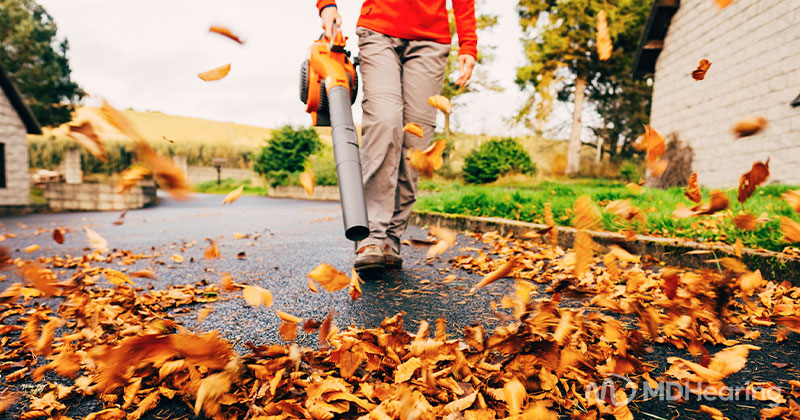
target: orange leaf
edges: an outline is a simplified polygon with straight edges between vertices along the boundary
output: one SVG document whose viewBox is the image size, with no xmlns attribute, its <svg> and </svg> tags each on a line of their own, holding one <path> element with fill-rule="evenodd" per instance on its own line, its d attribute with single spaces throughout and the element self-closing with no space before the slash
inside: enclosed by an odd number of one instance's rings
<svg viewBox="0 0 800 420">
<path fill-rule="evenodd" d="M 426 150 L 422 151 L 415 149 L 410 149 L 409 163 L 412 167 L 418 170 L 423 176 L 428 178 L 432 177 L 434 171 L 440 169 L 443 165 L 443 159 L 442 155 L 446 147 L 446 140 L 439 140 L 430 145 Z"/>
<path fill-rule="evenodd" d="M 104 162 L 108 162 L 107 154 L 103 143 L 97 134 L 91 122 L 87 121 L 76 125 L 72 123 L 65 124 L 66 134 L 79 145 L 83 147 L 91 154 L 98 159 Z M 65 129 L 61 127 L 59 131 L 63 131 Z"/>
<path fill-rule="evenodd" d="M 741 120 L 737 122 L 733 128 L 734 134 L 739 138 L 755 135 L 764 129 L 768 123 L 766 119 L 762 117 L 749 117 Z"/>
<path fill-rule="evenodd" d="M 697 173 L 692 173 L 689 178 L 687 182 L 687 188 L 684 195 L 692 201 L 698 204 L 702 202 L 702 194 L 699 187 L 698 181 L 698 177 Z"/>
<path fill-rule="evenodd" d="M 292 322 L 284 320 L 281 324 L 278 331 L 280 338 L 285 341 L 290 342 L 295 341 L 297 337 L 298 325 L 296 322 Z"/>
<path fill-rule="evenodd" d="M 299 181 L 301 185 L 305 190 L 310 197 L 314 196 L 315 180 L 315 176 L 313 171 L 309 169 L 299 175 Z"/>
<path fill-rule="evenodd" d="M 331 332 L 332 328 L 332 323 L 334 314 L 334 310 L 330 310 L 329 314 L 322 323 L 319 328 L 319 340 L 320 346 L 325 347 L 328 345 L 328 338 Z M 307 327 L 304 325 L 304 329 Z"/>
<path fill-rule="evenodd" d="M 212 240 L 211 240 L 209 245 L 204 252 L 204 258 L 207 259 L 218 259 L 220 258 L 220 254 L 218 246 L 216 242 Z"/>
<path fill-rule="evenodd" d="M 706 74 L 712 64 L 706 59 L 701 59 L 698 66 L 691 74 L 696 81 L 700 81 L 704 79 Z"/>
<path fill-rule="evenodd" d="M 7 409 L 14 404 L 21 395 L 20 393 L 10 392 L 7 390 L 0 394 L 0 413 L 4 412 Z"/>
<path fill-rule="evenodd" d="M 202 323 L 208 316 L 212 311 L 214 307 L 208 306 L 207 306 L 200 311 L 198 315 L 197 320 L 198 323 Z"/>
<path fill-rule="evenodd" d="M 225 272 L 221 274 L 219 284 L 220 282 L 220 288 L 225 291 L 233 291 L 238 290 L 239 286 L 234 283 L 232 277 L 230 273 Z"/>
<path fill-rule="evenodd" d="M 709 203 L 707 204 L 696 206 L 692 209 L 696 215 L 709 215 L 725 209 L 728 207 L 729 203 L 728 196 L 723 192 L 718 190 L 714 190 L 710 192 L 711 197 Z"/>
<path fill-rule="evenodd" d="M 214 25 L 209 28 L 209 32 L 216 33 L 224 36 L 240 44 L 244 43 L 240 38 L 227 28 L 222 26 L 218 26 Z"/>
<path fill-rule="evenodd" d="M 226 77 L 229 73 L 231 68 L 231 63 L 209 70 L 205 72 L 197 73 L 199 78 L 204 81 L 215 81 L 220 80 Z"/>
<path fill-rule="evenodd" d="M 54 241 L 59 244 L 63 244 L 64 242 L 64 230 L 61 228 L 54 228 L 52 236 Z"/>
<path fill-rule="evenodd" d="M 140 181 L 146 177 L 152 175 L 152 170 L 140 165 L 135 165 L 125 170 L 119 174 L 119 180 L 116 186 L 116 192 L 121 193 L 126 191 L 137 184 Z"/>
<path fill-rule="evenodd" d="M 302 321 L 302 319 L 298 317 L 282 311 L 276 309 L 276 313 L 280 319 L 281 319 L 288 322 L 298 323 Z"/>
<path fill-rule="evenodd" d="M 404 127 L 403 131 L 414 135 L 418 137 L 423 138 L 424 133 L 422 127 L 415 123 L 409 123 Z"/>
<path fill-rule="evenodd" d="M 125 274 L 115 270 L 107 269 L 102 272 L 110 282 L 116 286 L 119 286 L 126 283 L 133 285 L 134 284 L 130 278 Z"/>
<path fill-rule="evenodd" d="M 360 285 L 361 280 L 354 268 L 350 280 L 349 289 L 349 293 L 351 300 L 355 301 L 360 297 L 362 293 Z"/>
<path fill-rule="evenodd" d="M 472 287 L 469 293 L 473 294 L 476 290 L 486 286 L 494 282 L 495 281 L 505 277 L 516 267 L 519 256 L 518 255 L 514 255 L 504 264 L 500 267 L 494 271 L 486 275 L 479 283 Z"/>
<path fill-rule="evenodd" d="M 769 159 L 767 159 L 766 163 L 759 162 L 753 163 L 751 170 L 744 174 L 740 177 L 738 195 L 737 200 L 743 204 L 754 192 L 757 186 L 761 185 L 770 176 L 769 165 Z"/>
<path fill-rule="evenodd" d="M 307 276 L 322 286 L 329 292 L 333 292 L 344 289 L 350 285 L 350 280 L 346 275 L 327 263 L 323 263 L 310 272 Z"/>
<path fill-rule="evenodd" d="M 782 217 L 780 224 L 780 230 L 783 235 L 786 242 L 792 243 L 796 243 L 800 242 L 800 224 L 787 217 Z"/>
<path fill-rule="evenodd" d="M 732 4 L 733 0 L 714 0 L 714 1 L 716 5 L 719 9 L 723 9 L 731 4 Z"/>
<path fill-rule="evenodd" d="M 446 114 L 450 114 L 453 108 L 451 103 L 449 99 L 441 95 L 435 95 L 428 98 L 427 101 L 428 104 L 436 108 Z"/>
<path fill-rule="evenodd" d="M 251 286 L 249 285 L 244 287 L 242 295 L 246 302 L 252 306 L 262 306 L 268 307 L 272 305 L 272 294 L 267 290 L 257 286 Z"/>
<path fill-rule="evenodd" d="M 574 250 L 575 254 L 575 260 L 574 273 L 576 278 L 578 278 L 588 270 L 589 266 L 593 259 L 594 249 L 594 242 L 590 234 L 583 230 L 579 230 L 576 235 Z"/>
<path fill-rule="evenodd" d="M 794 209 L 796 212 L 800 213 L 800 190 L 796 190 L 792 191 L 788 191 L 782 194 L 782 198 L 788 203 L 790 207 Z"/>
<path fill-rule="evenodd" d="M 87 228 L 83 228 L 86 232 L 87 237 L 90 246 L 96 250 L 100 251 L 102 253 L 108 252 L 108 244 L 106 240 L 96 232 L 94 230 Z"/>
<path fill-rule="evenodd" d="M 759 221 L 753 214 L 744 213 L 735 216 L 733 220 L 738 229 L 751 231 L 756 229 L 759 225 Z"/>
<path fill-rule="evenodd" d="M 242 194 L 244 185 L 242 185 L 228 194 L 225 197 L 222 202 L 223 205 L 230 204 L 231 204 L 237 200 Z"/>
<path fill-rule="evenodd" d="M 437 237 L 439 241 L 428 249 L 426 256 L 428 259 L 433 258 L 441 254 L 451 247 L 455 245 L 457 233 L 448 229 L 436 226 L 432 226 L 429 231 L 430 235 Z"/>
<path fill-rule="evenodd" d="M 588 195 L 583 195 L 577 199 L 574 205 L 574 211 L 575 217 L 572 225 L 578 229 L 591 230 L 597 230 L 602 229 L 602 216 L 599 210 Z"/>
<path fill-rule="evenodd" d="M 607 61 L 611 56 L 613 48 L 612 41 L 608 30 L 607 17 L 605 11 L 601 10 L 597 16 L 597 35 L 596 39 L 597 45 L 597 51 L 600 61 Z"/>
<path fill-rule="evenodd" d="M 558 247 L 558 228 L 557 230 L 550 202 L 544 204 L 544 214 L 546 225 L 553 228 L 548 234 L 551 246 Z"/>
<path fill-rule="evenodd" d="M 23 249 L 27 252 L 30 253 L 32 253 L 40 249 L 40 246 L 36 244 L 33 244 Z"/>
<path fill-rule="evenodd" d="M 505 401 L 510 415 L 513 416 L 521 413 L 522 409 L 527 397 L 527 392 L 521 382 L 518 379 L 514 378 L 504 385 L 503 390 L 504 401 Z"/>
</svg>

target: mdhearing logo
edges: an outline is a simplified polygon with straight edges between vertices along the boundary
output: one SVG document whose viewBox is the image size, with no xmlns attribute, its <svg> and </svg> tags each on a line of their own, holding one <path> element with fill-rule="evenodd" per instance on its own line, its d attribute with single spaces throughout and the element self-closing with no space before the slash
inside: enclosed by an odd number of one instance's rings
<svg viewBox="0 0 800 420">
<path fill-rule="evenodd" d="M 661 401 L 689 401 L 693 400 L 705 402 L 712 401 L 772 401 L 771 408 L 780 405 L 779 401 L 783 400 L 781 388 L 773 385 L 768 387 L 749 383 L 742 387 L 726 387 L 722 390 L 718 387 L 702 383 L 676 382 L 672 381 L 658 382 L 654 389 L 648 381 L 642 380 L 642 388 L 625 375 L 607 374 L 604 380 L 600 383 L 592 383 L 587 386 L 585 392 L 585 398 L 608 402 L 613 406 L 627 405 L 634 400 L 640 398 L 644 401 L 655 398 Z M 762 398 L 756 398 L 757 394 Z M 624 391 L 618 394 L 620 390 Z"/>
</svg>

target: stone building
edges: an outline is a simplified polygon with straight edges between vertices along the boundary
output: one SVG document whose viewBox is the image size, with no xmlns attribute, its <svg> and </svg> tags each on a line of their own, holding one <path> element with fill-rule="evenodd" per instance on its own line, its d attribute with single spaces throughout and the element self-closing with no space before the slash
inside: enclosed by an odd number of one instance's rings
<svg viewBox="0 0 800 420">
<path fill-rule="evenodd" d="M 694 149 L 693 170 L 698 173 L 700 183 L 710 187 L 732 187 L 738 185 L 739 176 L 748 170 L 755 161 L 770 159 L 771 176 L 769 182 L 800 185 L 800 61 L 800 0 L 736 0 L 720 11 L 712 0 L 655 0 L 642 35 L 633 68 L 635 77 L 654 77 L 651 125 L 666 138 L 671 133 Z M 768 119 L 767 129 L 754 136 L 736 139 L 731 130 L 735 123 L 743 118 L 759 116 Z M 696 81 L 690 76 L 702 58 L 712 63 L 704 81 Z"/>
<path fill-rule="evenodd" d="M 0 97 L 0 206 L 21 206 L 30 204 L 30 182 L 27 134 L 41 134 L 41 129 L 33 114 L 23 101 L 21 95 L 12 82 L 4 68 L 0 64 L 0 86 L 2 90 Z"/>
</svg>

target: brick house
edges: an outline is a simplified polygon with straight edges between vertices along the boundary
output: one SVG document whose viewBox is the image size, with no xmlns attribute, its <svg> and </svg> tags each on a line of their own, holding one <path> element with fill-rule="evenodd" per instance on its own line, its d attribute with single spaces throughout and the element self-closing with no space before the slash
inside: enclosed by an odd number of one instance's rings
<svg viewBox="0 0 800 420">
<path fill-rule="evenodd" d="M 27 134 L 41 134 L 40 126 L 9 77 L 4 68 L 0 64 L 0 86 L 2 90 L 0 97 L 0 206 L 11 206 L 28 205 L 30 201 L 30 182 Z"/>
<path fill-rule="evenodd" d="M 800 50 L 800 0 L 736 0 L 720 11 L 711 0 L 655 0 L 642 35 L 632 70 L 636 77 L 654 77 L 651 117 L 651 125 L 666 137 L 671 133 L 694 149 L 693 170 L 698 173 L 701 184 L 711 187 L 730 187 L 738 185 L 738 177 L 748 170 L 754 161 L 770 159 L 771 178 L 768 182 L 800 185 Z M 766 118 L 769 122 L 767 128 L 759 134 L 736 140 L 730 129 L 739 119 L 758 116 Z M 708 59 L 712 64 L 704 81 L 695 81 L 690 75 L 702 58 Z"/>
</svg>

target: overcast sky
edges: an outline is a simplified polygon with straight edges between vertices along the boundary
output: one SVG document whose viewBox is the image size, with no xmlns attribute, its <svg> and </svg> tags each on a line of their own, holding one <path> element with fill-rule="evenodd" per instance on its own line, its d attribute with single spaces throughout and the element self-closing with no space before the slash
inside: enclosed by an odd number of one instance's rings
<svg viewBox="0 0 800 420">
<path fill-rule="evenodd" d="M 115 107 L 160 111 L 171 114 L 270 127 L 287 123 L 308 124 L 310 120 L 298 98 L 298 70 L 311 42 L 320 35 L 320 24 L 314 1 L 252 0 L 138 0 L 134 2 L 117 0 L 39 0 L 58 23 L 60 37 L 66 36 L 70 44 L 69 56 L 74 78 L 90 95 L 106 98 Z M 464 97 L 465 106 L 454 112 L 455 126 L 460 131 L 500 135 L 509 133 L 505 119 L 511 116 L 524 98 L 513 82 L 516 69 L 524 60 L 519 39 L 521 34 L 513 0 L 488 0 L 479 11 L 499 15 L 499 25 L 488 33 L 483 32 L 481 42 L 497 45 L 496 60 L 486 69 L 506 90 L 501 93 L 481 93 Z M 339 0 L 339 5 L 350 50 L 357 49 L 355 26 L 361 0 Z M 233 67 L 227 78 L 216 82 L 202 82 L 195 74 L 231 62 Z M 240 45 L 207 31 L 211 24 L 227 26 L 247 42 Z M 355 110 L 356 123 L 360 123 L 361 113 L 358 104 Z"/>
</svg>

